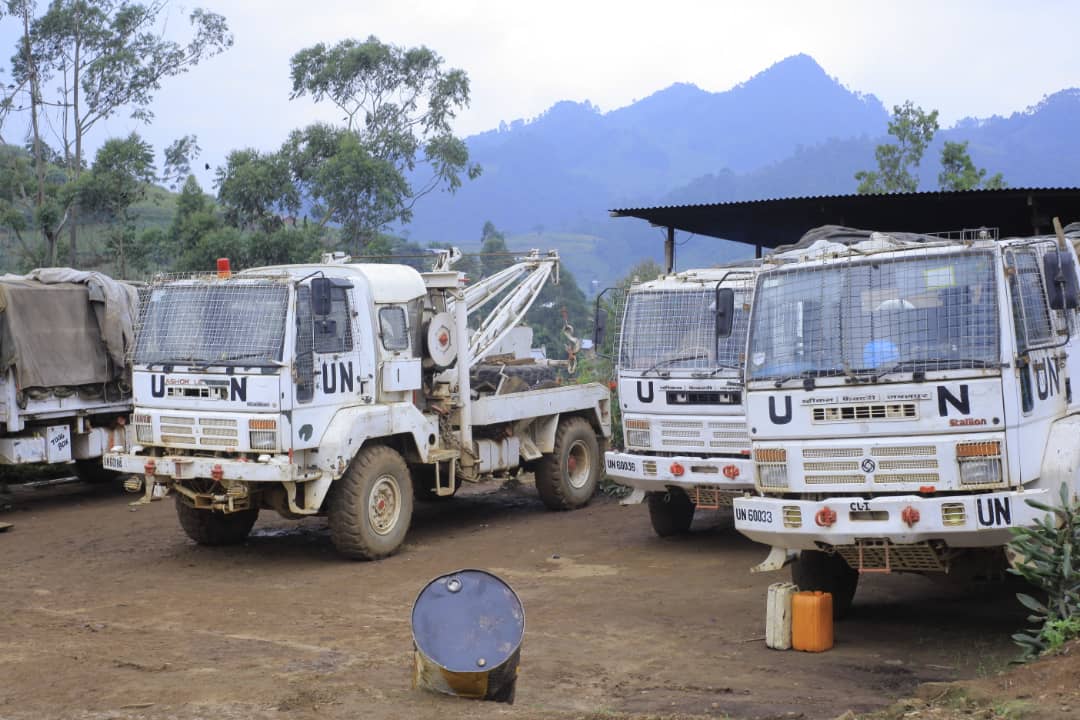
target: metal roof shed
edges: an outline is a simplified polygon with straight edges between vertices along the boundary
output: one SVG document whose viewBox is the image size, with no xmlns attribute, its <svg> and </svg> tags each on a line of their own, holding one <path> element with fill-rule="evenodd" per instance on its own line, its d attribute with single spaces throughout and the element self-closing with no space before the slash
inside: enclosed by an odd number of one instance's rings
<svg viewBox="0 0 1080 720">
<path fill-rule="evenodd" d="M 794 242 L 808 229 L 823 225 L 839 225 L 888 231 L 934 232 L 983 227 L 997 228 L 1001 237 L 1049 233 L 1053 216 L 1060 217 L 1064 224 L 1080 219 L 1080 187 L 1056 188 L 1009 188 L 996 190 L 944 191 L 886 194 L 814 196 L 690 205 L 615 209 L 610 211 L 611 217 L 636 217 L 667 230 L 665 245 L 665 263 L 668 273 L 675 269 L 674 234 L 677 230 L 755 245 L 759 257 L 762 250 Z"/>
</svg>

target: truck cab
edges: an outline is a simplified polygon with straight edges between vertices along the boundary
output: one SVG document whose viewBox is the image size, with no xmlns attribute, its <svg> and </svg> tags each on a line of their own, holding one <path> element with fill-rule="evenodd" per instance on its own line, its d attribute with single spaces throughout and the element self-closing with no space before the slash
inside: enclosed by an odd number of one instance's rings
<svg viewBox="0 0 1080 720">
<path fill-rule="evenodd" d="M 750 265 L 684 271 L 632 286 L 626 293 L 616 348 L 616 369 L 625 448 L 605 454 L 607 476 L 635 491 L 635 497 L 648 501 L 652 526 L 658 535 L 667 536 L 687 532 L 696 510 L 729 507 L 733 497 L 753 487 L 753 471 L 743 401 L 742 371 L 746 335 L 756 269 Z"/>
<path fill-rule="evenodd" d="M 775 550 L 759 569 L 776 569 L 795 556 L 793 579 L 801 588 L 831 591 L 838 614 L 849 608 L 861 572 L 986 573 L 1001 567 L 1012 528 L 1030 525 L 1045 514 L 1027 501 L 1053 505 L 1063 482 L 1074 502 L 1080 489 L 1080 452 L 1074 440 L 1080 425 L 1080 400 L 1073 389 L 1080 365 L 1077 264 L 1071 236 L 998 239 L 987 229 L 948 237 L 833 229 L 812 232 L 799 244 L 772 254 L 758 277 L 748 339 L 746 385 L 757 494 L 734 501 L 736 528 Z"/>
</svg>

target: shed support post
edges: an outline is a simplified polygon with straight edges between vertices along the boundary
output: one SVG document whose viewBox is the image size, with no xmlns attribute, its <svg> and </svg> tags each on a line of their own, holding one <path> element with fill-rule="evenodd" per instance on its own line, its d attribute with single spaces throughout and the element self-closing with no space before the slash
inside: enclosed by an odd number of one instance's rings
<svg viewBox="0 0 1080 720">
<path fill-rule="evenodd" d="M 664 246 L 665 272 L 669 274 L 673 272 L 675 261 L 675 246 L 674 242 L 675 230 L 674 226 L 667 226 L 667 235 Z"/>
</svg>

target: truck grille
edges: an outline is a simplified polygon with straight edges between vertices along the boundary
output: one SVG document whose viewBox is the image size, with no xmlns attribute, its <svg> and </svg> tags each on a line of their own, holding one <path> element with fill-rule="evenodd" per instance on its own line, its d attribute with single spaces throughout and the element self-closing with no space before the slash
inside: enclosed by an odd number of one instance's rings
<svg viewBox="0 0 1080 720">
<path fill-rule="evenodd" d="M 198 445 L 206 447 L 219 447 L 234 448 L 239 446 L 239 434 L 236 419 L 224 418 L 198 418 L 183 416 L 161 416 L 160 420 L 161 442 L 166 445 Z"/>
<path fill-rule="evenodd" d="M 884 403 L 813 408 L 813 413 L 812 417 L 814 422 L 845 422 L 869 420 L 902 420 L 917 419 L 917 406 L 913 403 Z"/>
<path fill-rule="evenodd" d="M 871 483 L 888 485 L 903 484 L 926 486 L 940 483 L 939 462 L 935 445 L 900 446 L 824 448 L 818 447 L 804 448 L 801 453 L 803 460 L 802 466 L 804 479 L 807 485 L 851 485 Z M 871 462 L 863 463 L 866 458 L 873 458 Z"/>
<path fill-rule="evenodd" d="M 741 421 L 713 421 L 663 420 L 659 422 L 661 446 L 667 449 L 686 448 L 694 448 L 707 449 L 715 453 L 739 455 L 746 454 L 750 446 L 749 438 L 745 423 Z"/>
</svg>

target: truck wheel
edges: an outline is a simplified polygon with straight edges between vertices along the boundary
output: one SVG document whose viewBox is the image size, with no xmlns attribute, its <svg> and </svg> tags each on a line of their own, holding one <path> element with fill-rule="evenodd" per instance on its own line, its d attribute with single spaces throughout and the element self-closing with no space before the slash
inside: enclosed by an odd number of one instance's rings
<svg viewBox="0 0 1080 720">
<path fill-rule="evenodd" d="M 650 519 L 655 533 L 660 537 L 666 537 L 685 534 L 689 531 L 696 507 L 681 488 L 671 488 L 666 492 L 650 492 L 647 496 Z"/>
<path fill-rule="evenodd" d="M 105 469 L 102 465 L 101 458 L 95 459 L 81 459 L 75 461 L 74 470 L 76 476 L 81 480 L 88 483 L 102 483 L 111 481 L 117 479 L 120 475 L 120 473 Z"/>
<path fill-rule="evenodd" d="M 216 511 L 197 509 L 187 504 L 177 494 L 175 502 L 179 522 L 185 533 L 198 544 L 206 546 L 222 546 L 239 544 L 248 536 L 258 516 L 258 507 L 226 514 Z"/>
<path fill-rule="evenodd" d="M 792 565 L 792 581 L 803 591 L 813 591 L 818 590 L 831 593 L 833 598 L 833 615 L 835 619 L 840 619 L 847 615 L 851 607 L 859 579 L 859 572 L 848 565 L 840 555 L 836 554 L 831 555 L 821 551 L 802 550 L 798 559 Z"/>
<path fill-rule="evenodd" d="M 572 417 L 560 421 L 555 437 L 554 452 L 543 455 L 535 471 L 535 484 L 541 500 L 550 510 L 568 510 L 582 507 L 588 503 L 597 488 L 602 471 L 598 439 L 592 427 L 584 418 Z"/>
<path fill-rule="evenodd" d="M 332 485 L 328 514 L 332 542 L 340 553 L 352 559 L 374 560 L 393 554 L 402 544 L 410 524 L 414 498 L 409 469 L 401 455 L 391 448 L 379 444 L 360 449 L 343 476 Z"/>
</svg>

